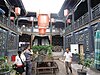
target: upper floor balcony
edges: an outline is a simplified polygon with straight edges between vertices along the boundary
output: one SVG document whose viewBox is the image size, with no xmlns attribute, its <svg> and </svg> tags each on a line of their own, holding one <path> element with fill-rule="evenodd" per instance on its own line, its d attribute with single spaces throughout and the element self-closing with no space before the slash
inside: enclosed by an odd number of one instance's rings
<svg viewBox="0 0 100 75">
<path fill-rule="evenodd" d="M 0 26 L 6 29 L 9 29 L 16 32 L 17 30 L 17 28 L 15 24 L 14 25 L 14 21 L 9 20 L 9 18 L 4 15 L 0 15 Z"/>
<path fill-rule="evenodd" d="M 90 19 L 89 14 L 90 16 L 89 12 L 86 13 L 75 21 L 74 23 L 67 26 L 66 29 L 66 34 L 67 34 L 76 30 L 83 27 L 92 22 L 95 20 L 99 19 L 100 17 L 100 3 L 98 4 L 90 10 L 93 10 L 91 11 L 92 15 L 92 19 L 90 21 L 89 17 Z"/>
</svg>

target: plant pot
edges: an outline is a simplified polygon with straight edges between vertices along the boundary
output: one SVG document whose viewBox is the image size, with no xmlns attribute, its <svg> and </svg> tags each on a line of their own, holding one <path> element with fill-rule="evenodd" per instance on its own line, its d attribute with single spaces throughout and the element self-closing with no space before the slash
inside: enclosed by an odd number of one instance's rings
<svg viewBox="0 0 100 75">
<path fill-rule="evenodd" d="M 87 75 L 87 71 L 85 70 L 78 69 L 77 72 L 78 75 Z"/>
</svg>

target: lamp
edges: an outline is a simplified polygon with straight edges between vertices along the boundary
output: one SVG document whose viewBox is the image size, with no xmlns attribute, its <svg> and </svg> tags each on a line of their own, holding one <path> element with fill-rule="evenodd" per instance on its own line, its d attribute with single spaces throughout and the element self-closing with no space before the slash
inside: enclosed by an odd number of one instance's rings
<svg viewBox="0 0 100 75">
<path fill-rule="evenodd" d="M 9 17 L 11 18 L 9 19 L 14 21 L 14 17 Z"/>
<path fill-rule="evenodd" d="M 19 7 L 15 7 L 15 11 L 16 15 L 20 15 L 20 13 L 21 9 Z"/>
<path fill-rule="evenodd" d="M 49 24 L 49 18 L 48 14 L 39 14 L 38 19 L 38 24 L 39 30 L 39 34 L 44 35 L 46 33 L 46 29 Z"/>
<path fill-rule="evenodd" d="M 49 18 L 48 14 L 39 14 L 38 19 L 38 25 L 41 27 L 47 27 L 49 24 Z"/>
<path fill-rule="evenodd" d="M 68 24 L 72 22 L 71 21 L 70 19 L 67 19 L 67 22 Z"/>
<path fill-rule="evenodd" d="M 68 16 L 69 12 L 68 9 L 65 9 L 64 12 L 64 16 Z"/>
<path fill-rule="evenodd" d="M 45 35 L 46 31 L 46 28 L 39 28 L 39 34 L 41 35 Z"/>
</svg>

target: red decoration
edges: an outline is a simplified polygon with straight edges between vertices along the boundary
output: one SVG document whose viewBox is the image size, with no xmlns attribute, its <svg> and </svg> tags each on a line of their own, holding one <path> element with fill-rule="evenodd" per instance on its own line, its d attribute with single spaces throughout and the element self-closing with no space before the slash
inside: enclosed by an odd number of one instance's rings
<svg viewBox="0 0 100 75">
<path fill-rule="evenodd" d="M 41 35 L 45 35 L 46 31 L 46 28 L 39 28 L 39 34 Z"/>
<path fill-rule="evenodd" d="M 71 20 L 69 19 L 67 19 L 67 23 L 71 23 Z"/>
<path fill-rule="evenodd" d="M 69 12 L 68 9 L 65 9 L 64 12 L 64 16 L 68 16 Z"/>
<path fill-rule="evenodd" d="M 45 35 L 46 31 L 46 28 L 49 24 L 49 18 L 48 14 L 39 14 L 38 19 L 38 24 L 39 30 L 39 34 L 44 35 Z"/>
<path fill-rule="evenodd" d="M 14 17 L 10 17 L 10 20 L 14 20 Z"/>
<path fill-rule="evenodd" d="M 11 57 L 11 61 L 13 61 L 14 62 L 16 58 L 16 55 L 12 55 Z"/>
<path fill-rule="evenodd" d="M 38 19 L 38 23 L 39 27 L 47 27 L 49 24 L 49 18 L 48 14 L 39 14 Z"/>
<path fill-rule="evenodd" d="M 15 10 L 16 15 L 20 15 L 20 13 L 21 9 L 18 7 L 16 7 Z"/>
</svg>

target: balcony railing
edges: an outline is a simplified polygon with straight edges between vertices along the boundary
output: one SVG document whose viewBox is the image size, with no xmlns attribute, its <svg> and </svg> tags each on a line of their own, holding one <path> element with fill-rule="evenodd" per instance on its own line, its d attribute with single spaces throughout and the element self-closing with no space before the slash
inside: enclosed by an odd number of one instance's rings
<svg viewBox="0 0 100 75">
<path fill-rule="evenodd" d="M 67 26 L 66 30 L 66 34 L 70 33 L 72 30 L 72 25 L 68 25 L 70 26 Z"/>
<path fill-rule="evenodd" d="M 100 3 L 94 7 L 92 13 L 93 15 L 93 19 L 95 19 L 99 17 L 100 17 Z"/>
<path fill-rule="evenodd" d="M 89 23 L 89 13 L 88 12 L 82 16 L 82 25 L 86 25 L 84 24 Z"/>
<path fill-rule="evenodd" d="M 1 23 L 5 26 L 7 26 L 8 21 L 7 23 L 8 19 L 7 17 L 3 15 L 4 16 L 0 16 L 0 23 Z"/>
<path fill-rule="evenodd" d="M 15 25 L 14 22 L 10 21 L 10 24 L 8 19 L 5 15 L 1 15 L 0 17 L 0 21 L 1 25 L 3 25 L 8 28 L 14 31 L 16 31 L 17 30 Z"/>
<path fill-rule="evenodd" d="M 86 24 L 90 22 L 89 15 L 88 11 L 87 13 L 86 13 L 74 22 L 75 23 L 71 25 L 66 28 L 66 33 L 70 33 L 70 32 L 75 30 L 86 25 Z M 94 7 L 92 12 L 92 16 L 94 18 L 91 20 L 93 20 L 100 17 L 100 3 Z"/>
</svg>

